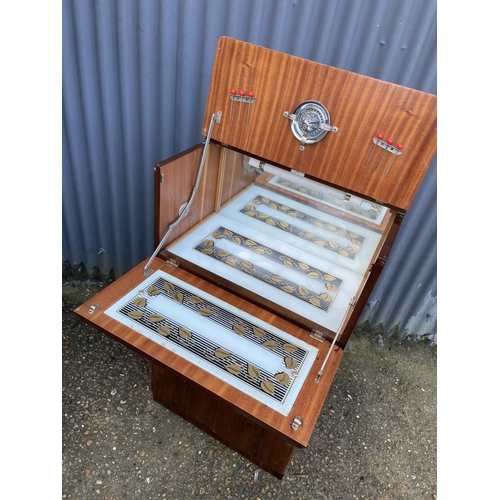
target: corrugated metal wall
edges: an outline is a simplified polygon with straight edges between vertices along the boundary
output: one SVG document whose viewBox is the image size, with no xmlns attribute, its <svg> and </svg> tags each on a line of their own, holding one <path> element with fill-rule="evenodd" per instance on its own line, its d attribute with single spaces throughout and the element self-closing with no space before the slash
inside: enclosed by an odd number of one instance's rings
<svg viewBox="0 0 500 500">
<path fill-rule="evenodd" d="M 63 263 L 84 264 L 87 270 L 97 268 L 105 275 L 112 270 L 119 277 L 153 252 L 153 164 L 202 141 L 200 133 L 217 39 L 223 35 L 431 93 L 437 94 L 436 45 L 436 2 L 418 0 L 63 0 L 62 20 L 63 70 Z M 411 209 L 405 218 L 392 255 L 362 317 L 373 325 L 382 324 L 386 332 L 392 329 L 417 336 L 436 334 L 436 163 L 435 159 Z"/>
</svg>

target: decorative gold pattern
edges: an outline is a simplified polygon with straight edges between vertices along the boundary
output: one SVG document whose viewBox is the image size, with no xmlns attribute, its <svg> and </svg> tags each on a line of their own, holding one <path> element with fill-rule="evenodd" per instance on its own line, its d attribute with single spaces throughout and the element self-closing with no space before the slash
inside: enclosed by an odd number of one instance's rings
<svg viewBox="0 0 500 500">
<path fill-rule="evenodd" d="M 166 337 L 170 335 L 170 330 L 168 326 L 166 325 L 162 325 L 158 327 L 157 332 L 161 335 Z"/>
<path fill-rule="evenodd" d="M 245 334 L 245 329 L 243 325 L 235 325 L 233 329 L 238 335 L 240 335 L 244 336 Z"/>
<path fill-rule="evenodd" d="M 284 372 L 280 372 L 275 375 L 275 379 L 281 384 L 285 386 L 287 386 L 290 382 L 290 378 L 288 374 Z"/>
<path fill-rule="evenodd" d="M 271 350 L 275 349 L 277 345 L 276 341 L 272 340 L 270 340 L 260 344 L 264 347 L 270 350 Z"/>
<path fill-rule="evenodd" d="M 137 320 L 137 319 L 141 319 L 143 315 L 141 311 L 134 310 L 127 313 L 130 318 Z"/>
<path fill-rule="evenodd" d="M 288 344 L 284 344 L 282 348 L 284 348 L 282 349 L 288 353 L 292 353 L 296 351 L 298 347 L 292 344 L 286 343 Z"/>
<path fill-rule="evenodd" d="M 265 392 L 271 395 L 274 395 L 274 390 L 275 388 L 274 383 L 268 380 L 261 382 L 261 387 L 264 391 Z"/>
<path fill-rule="evenodd" d="M 248 363 L 247 367 L 247 371 L 248 375 L 252 378 L 259 378 L 260 376 L 260 370 L 255 365 Z"/>
<path fill-rule="evenodd" d="M 147 302 L 147 300 L 143 297 L 138 297 L 138 298 L 134 300 L 134 304 L 141 308 L 143 308 L 146 306 Z"/>
<path fill-rule="evenodd" d="M 212 313 L 213 315 L 213 310 L 209 308 L 202 307 L 197 310 L 197 312 L 203 316 L 210 316 Z"/>
<path fill-rule="evenodd" d="M 355 259 L 360 250 L 365 238 L 355 232 L 321 220 L 299 211 L 278 203 L 266 197 L 259 195 L 253 201 L 254 205 L 247 205 L 239 211 L 247 216 L 252 217 L 256 220 L 260 221 L 305 240 L 310 241 L 316 245 L 351 259 Z M 269 207 L 278 212 L 297 219 L 301 219 L 302 223 L 317 227 L 336 236 L 337 242 L 327 239 L 313 232 L 309 232 L 279 219 L 257 209 L 258 205 L 264 205 Z M 289 265 L 290 261 L 284 264 Z"/>
<path fill-rule="evenodd" d="M 241 371 L 242 367 L 238 364 L 234 363 L 232 364 L 226 365 L 225 368 L 227 370 L 234 375 L 238 375 Z"/>
<path fill-rule="evenodd" d="M 127 303 L 120 311 L 123 314 L 163 337 L 182 346 L 191 352 L 209 361 L 234 376 L 271 396 L 278 401 L 283 401 L 290 388 L 307 353 L 300 347 L 284 340 L 268 331 L 237 316 L 162 278 L 158 278 L 155 282 Z M 153 297 L 160 295 L 197 313 L 253 343 L 282 357 L 281 370 L 276 373 L 270 373 L 253 363 L 246 361 L 228 349 L 213 344 L 199 332 L 178 324 L 151 309 L 154 305 L 154 299 L 144 299 L 143 294 Z"/>
<path fill-rule="evenodd" d="M 215 349 L 214 353 L 217 358 L 223 359 L 227 357 L 231 356 L 231 353 L 228 351 L 222 348 L 219 348 Z"/>
<path fill-rule="evenodd" d="M 188 339 L 191 338 L 192 334 L 189 330 L 183 327 L 180 327 L 179 330 L 179 336 L 184 339 Z"/>
<path fill-rule="evenodd" d="M 153 323 L 157 323 L 165 319 L 163 315 L 152 313 L 149 317 L 149 321 Z"/>
<path fill-rule="evenodd" d="M 329 310 L 342 284 L 342 280 L 334 276 L 295 259 L 253 240 L 249 239 L 226 228 L 219 226 L 209 237 L 205 238 L 194 248 L 197 250 L 208 255 L 213 258 L 269 284 L 278 289 L 325 311 Z M 240 246 L 244 246 L 253 252 L 264 256 L 270 260 L 281 264 L 314 280 L 323 282 L 325 288 L 324 292 L 317 294 L 303 286 L 297 284 L 278 274 L 269 274 L 264 268 L 260 267 L 225 250 L 218 247 L 218 241 L 226 239 Z M 211 245 L 207 246 L 208 241 Z"/>
</svg>

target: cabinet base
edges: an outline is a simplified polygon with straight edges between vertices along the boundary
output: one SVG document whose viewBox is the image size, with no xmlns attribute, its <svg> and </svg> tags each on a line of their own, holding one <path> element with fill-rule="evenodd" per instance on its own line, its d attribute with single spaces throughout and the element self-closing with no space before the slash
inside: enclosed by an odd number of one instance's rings
<svg viewBox="0 0 500 500">
<path fill-rule="evenodd" d="M 264 427 L 257 422 L 242 414 L 232 405 L 168 367 L 152 362 L 152 392 L 154 401 L 170 410 L 240 454 L 262 469 L 276 477 L 282 479 L 297 447 L 277 434 Z"/>
</svg>

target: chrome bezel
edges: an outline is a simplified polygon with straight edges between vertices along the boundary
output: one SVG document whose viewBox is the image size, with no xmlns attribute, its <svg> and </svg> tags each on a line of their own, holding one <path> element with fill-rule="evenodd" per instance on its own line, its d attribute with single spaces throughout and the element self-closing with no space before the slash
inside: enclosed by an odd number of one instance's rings
<svg viewBox="0 0 500 500">
<path fill-rule="evenodd" d="M 310 144 L 318 142 L 326 136 L 329 130 L 321 127 L 322 123 L 328 126 L 330 125 L 330 116 L 328 111 L 324 105 L 317 101 L 311 100 L 303 102 L 296 107 L 293 113 L 296 117 L 295 119 L 291 121 L 291 128 L 294 135 L 298 140 L 306 144 Z M 311 124 L 311 118 L 316 118 L 314 124 Z M 305 126 L 309 123 L 310 127 Z"/>
</svg>

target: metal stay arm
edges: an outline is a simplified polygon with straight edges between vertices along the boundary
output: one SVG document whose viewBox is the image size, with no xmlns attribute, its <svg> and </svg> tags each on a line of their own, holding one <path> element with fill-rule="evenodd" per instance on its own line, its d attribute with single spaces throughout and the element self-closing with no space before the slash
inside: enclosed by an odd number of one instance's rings
<svg viewBox="0 0 500 500">
<path fill-rule="evenodd" d="M 222 112 L 218 111 L 217 113 L 213 114 L 211 120 L 203 151 L 202 156 L 198 170 L 197 178 L 189 200 L 182 210 L 179 216 L 168 228 L 168 229 L 146 265 L 144 269 L 144 275 L 147 276 L 151 275 L 153 271 L 150 267 L 152 262 L 156 257 L 168 238 L 171 232 L 175 227 L 188 213 L 198 189 L 199 185 L 205 162 L 206 155 L 210 141 L 212 131 L 214 122 L 220 123 Z"/>
</svg>

